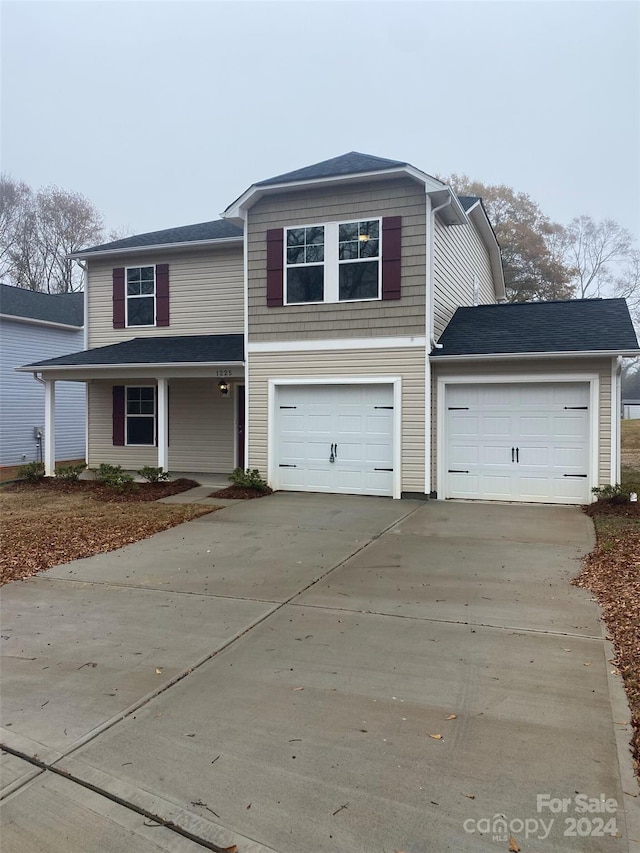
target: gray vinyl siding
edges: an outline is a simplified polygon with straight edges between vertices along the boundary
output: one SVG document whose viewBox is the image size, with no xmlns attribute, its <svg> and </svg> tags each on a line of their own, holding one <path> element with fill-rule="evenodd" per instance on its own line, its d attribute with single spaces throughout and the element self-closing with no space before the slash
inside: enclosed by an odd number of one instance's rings
<svg viewBox="0 0 640 853">
<path fill-rule="evenodd" d="M 545 374 L 549 377 L 540 381 L 553 381 L 553 374 L 597 374 L 599 378 L 599 436 L 598 459 L 599 485 L 610 483 L 611 473 L 611 359 L 595 358 L 593 359 L 543 359 L 522 361 L 520 360 L 493 362 L 457 364 L 437 364 L 432 360 L 432 437 L 431 452 L 433 489 L 437 491 L 437 381 L 438 377 L 446 377 L 524 374 Z"/>
<path fill-rule="evenodd" d="M 136 337 L 171 335 L 242 333 L 244 329 L 243 292 L 243 261 L 242 246 L 206 250 L 194 250 L 160 256 L 149 253 L 126 258 L 89 261 L 88 306 L 89 328 L 89 348 L 117 343 Z M 154 265 L 159 263 L 169 263 L 170 311 L 170 325 L 166 327 L 132 327 L 121 329 L 113 329 L 112 291 L 112 270 L 116 267 Z"/>
<path fill-rule="evenodd" d="M 423 187 L 407 179 L 398 180 L 370 182 L 361 187 L 353 185 L 271 195 L 260 200 L 250 211 L 248 225 L 249 341 L 280 341 L 302 339 L 326 339 L 380 336 L 425 335 L 426 201 Z M 266 230 L 291 226 L 382 217 L 402 216 L 402 299 L 398 300 L 285 306 L 268 308 L 266 304 Z"/>
<path fill-rule="evenodd" d="M 169 471 L 204 473 L 230 473 L 234 467 L 235 394 L 223 399 L 217 390 L 217 380 L 209 379 L 172 380 L 169 384 Z M 146 447 L 112 446 L 112 387 L 123 382 L 106 382 L 94 380 L 89 383 L 89 467 L 96 467 L 102 463 L 119 465 L 128 470 L 136 470 L 145 465 L 157 466 L 157 448 L 153 446 Z M 126 383 L 130 385 L 155 385 L 154 380 L 137 380 Z"/>
<path fill-rule="evenodd" d="M 306 378 L 315 377 L 329 377 L 362 377 L 381 376 L 402 378 L 402 491 L 424 492 L 425 424 L 424 420 L 425 390 L 425 350 L 420 347 L 411 348 L 356 350 L 316 351 L 288 353 L 254 353 L 249 355 L 250 396 L 248 401 L 249 421 L 249 464 L 251 468 L 258 468 L 265 477 L 268 467 L 267 448 L 268 420 L 268 380 L 280 378 L 300 378 L 302 384 Z"/>
<path fill-rule="evenodd" d="M 492 304 L 496 302 L 495 288 L 487 249 L 474 224 L 470 221 L 463 225 L 445 226 L 436 219 L 436 225 L 434 233 L 434 267 L 433 271 L 434 291 L 434 318 L 435 338 L 438 339 L 458 306 L 473 306 L 473 291 L 474 273 L 479 279 L 479 304 Z"/>
<path fill-rule="evenodd" d="M 2 319 L 0 334 L 0 466 L 12 466 L 39 460 L 39 449 L 34 437 L 34 426 L 45 428 L 45 397 L 44 386 L 35 380 L 31 373 L 18 373 L 13 368 L 33 362 L 66 354 L 83 348 L 83 330 L 71 330 Z M 56 460 L 61 461 L 83 459 L 85 455 L 85 385 L 80 383 L 56 382 Z"/>
</svg>

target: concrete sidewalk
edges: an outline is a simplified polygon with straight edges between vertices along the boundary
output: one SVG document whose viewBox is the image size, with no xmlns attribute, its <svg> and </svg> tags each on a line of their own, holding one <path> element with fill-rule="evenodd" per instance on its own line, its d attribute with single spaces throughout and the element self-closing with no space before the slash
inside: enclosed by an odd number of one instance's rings
<svg viewBox="0 0 640 853">
<path fill-rule="evenodd" d="M 587 594 L 567 584 L 594 543 L 590 519 L 572 508 L 443 503 L 280 493 L 264 500 L 241 502 L 121 550 L 68 564 L 3 589 L 3 745 L 3 841 L 11 851 L 98 851 L 222 849 L 236 843 L 240 852 L 269 850 L 290 853 L 507 849 L 512 833 L 524 851 L 640 851 L 629 808 L 636 808 L 628 752 L 619 763 L 615 729 L 624 736 L 624 706 L 612 713 L 607 656 L 597 609 Z M 595 810 L 602 795 L 617 803 L 613 812 L 579 812 L 581 794 Z M 620 684 L 613 685 L 615 702 L 621 702 Z"/>
</svg>

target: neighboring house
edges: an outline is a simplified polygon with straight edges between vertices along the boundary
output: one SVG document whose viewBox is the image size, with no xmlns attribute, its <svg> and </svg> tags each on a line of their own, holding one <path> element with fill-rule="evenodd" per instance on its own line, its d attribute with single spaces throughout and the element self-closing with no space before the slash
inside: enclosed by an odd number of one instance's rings
<svg viewBox="0 0 640 853">
<path fill-rule="evenodd" d="M 22 464 L 44 460 L 45 384 L 34 381 L 34 376 L 16 372 L 15 368 L 29 361 L 54 357 L 83 346 L 83 293 L 52 295 L 1 284 L 0 289 L 0 480 L 12 479 Z M 61 463 L 85 460 L 85 385 L 80 383 L 63 382 L 57 387 L 56 426 L 56 459 Z"/>
<path fill-rule="evenodd" d="M 633 373 L 627 374 L 622 378 L 622 419 L 636 419 L 640 418 L 640 371 L 634 371 Z"/>
<path fill-rule="evenodd" d="M 183 472 L 229 472 L 235 465 L 260 469 L 274 489 L 379 495 L 570 503 L 590 501 L 592 487 L 619 479 L 619 355 L 638 355 L 638 345 L 625 302 L 617 299 L 507 306 L 499 248 L 480 198 L 456 196 L 448 186 L 407 163 L 352 153 L 254 184 L 226 209 L 221 220 L 137 236 L 84 250 L 75 256 L 87 265 L 88 350 L 23 367 L 40 372 L 50 386 L 65 377 L 88 383 L 89 463 L 112 462 L 133 470 L 145 463 Z"/>
</svg>

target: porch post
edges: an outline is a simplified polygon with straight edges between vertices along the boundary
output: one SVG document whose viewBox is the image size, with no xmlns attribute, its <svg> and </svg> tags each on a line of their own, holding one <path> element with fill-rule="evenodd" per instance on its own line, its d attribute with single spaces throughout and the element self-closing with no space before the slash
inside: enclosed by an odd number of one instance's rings
<svg viewBox="0 0 640 853">
<path fill-rule="evenodd" d="M 44 454 L 45 476 L 52 477 L 55 475 L 55 380 L 46 379 L 45 382 L 45 413 L 44 436 Z"/>
<path fill-rule="evenodd" d="M 168 383 L 166 378 L 157 378 L 157 423 L 158 467 L 166 471 L 168 470 Z"/>
</svg>

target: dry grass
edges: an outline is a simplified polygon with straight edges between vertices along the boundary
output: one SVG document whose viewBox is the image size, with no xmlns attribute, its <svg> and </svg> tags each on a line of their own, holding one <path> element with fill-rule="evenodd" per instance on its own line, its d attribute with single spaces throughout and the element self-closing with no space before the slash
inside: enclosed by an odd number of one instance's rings
<svg viewBox="0 0 640 853">
<path fill-rule="evenodd" d="M 48 489 L 35 485 L 14 490 L 7 486 L 0 491 L 0 514 L 2 518 L 2 540 L 0 548 L 0 583 L 31 576 L 44 569 L 79 558 L 113 550 L 148 537 L 155 533 L 212 511 L 212 507 L 195 504 L 172 505 L 129 498 L 124 502 L 108 500 L 103 496 L 69 486 L 66 490 Z"/>
<path fill-rule="evenodd" d="M 621 421 L 621 448 L 622 478 L 623 482 L 627 482 L 640 483 L 640 419 L 634 419 Z"/>
</svg>

